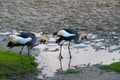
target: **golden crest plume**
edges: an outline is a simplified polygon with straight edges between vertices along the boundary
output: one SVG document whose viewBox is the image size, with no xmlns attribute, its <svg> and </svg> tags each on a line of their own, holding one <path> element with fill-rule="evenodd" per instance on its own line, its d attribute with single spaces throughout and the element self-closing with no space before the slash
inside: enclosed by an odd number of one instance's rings
<svg viewBox="0 0 120 80">
<path fill-rule="evenodd" d="M 40 35 L 39 39 L 40 37 L 40 40 L 47 40 L 47 37 L 44 35 Z"/>
<path fill-rule="evenodd" d="M 17 44 L 17 42 L 18 44 L 17 39 L 13 38 L 11 41 L 12 43 Z"/>
<path fill-rule="evenodd" d="M 83 37 L 87 36 L 87 33 L 83 32 L 82 32 L 80 36 Z"/>
</svg>

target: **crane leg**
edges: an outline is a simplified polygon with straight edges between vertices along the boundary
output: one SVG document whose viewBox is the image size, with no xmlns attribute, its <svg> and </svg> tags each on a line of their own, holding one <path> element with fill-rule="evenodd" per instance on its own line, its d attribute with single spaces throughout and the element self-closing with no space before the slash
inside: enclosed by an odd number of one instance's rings
<svg viewBox="0 0 120 80">
<path fill-rule="evenodd" d="M 69 43 L 68 47 L 70 59 L 72 58 L 70 48 L 70 40 Z"/>
<path fill-rule="evenodd" d="M 62 44 L 60 44 L 60 49 L 59 58 L 62 59 L 63 58 L 61 54 L 62 48 Z"/>
<path fill-rule="evenodd" d="M 30 53 L 30 48 L 28 44 L 28 55 L 30 59 L 32 65 L 32 59 Z"/>
<path fill-rule="evenodd" d="M 60 44 L 60 51 L 59 58 L 62 59 L 63 59 L 62 54 L 61 56 L 62 46 L 63 45 L 65 41 L 64 42 Z"/>
<path fill-rule="evenodd" d="M 62 63 L 62 59 L 58 59 L 60 60 L 60 71 L 63 71 Z"/>
<path fill-rule="evenodd" d="M 23 46 L 20 51 L 19 53 L 20 53 L 21 60 L 21 64 L 23 64 L 22 53 L 22 49 L 23 51 L 24 46 Z"/>
</svg>

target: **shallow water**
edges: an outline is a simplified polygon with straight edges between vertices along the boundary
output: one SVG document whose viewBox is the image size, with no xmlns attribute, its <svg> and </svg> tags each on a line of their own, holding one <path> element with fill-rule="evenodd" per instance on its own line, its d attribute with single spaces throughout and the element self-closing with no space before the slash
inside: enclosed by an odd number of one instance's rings
<svg viewBox="0 0 120 80">
<path fill-rule="evenodd" d="M 44 76 L 48 76 L 49 77 L 54 76 L 55 72 L 57 72 L 57 70 L 64 69 L 62 70 L 67 70 L 68 68 L 72 68 L 76 66 L 81 67 L 90 65 L 89 66 L 96 64 L 100 64 L 102 65 L 107 64 L 111 64 L 109 63 L 120 61 L 120 48 L 119 50 L 120 46 L 119 45 L 115 45 L 109 46 L 106 47 L 106 43 L 104 41 L 106 40 L 102 39 L 97 39 L 95 36 L 92 40 L 90 39 L 89 39 L 80 44 L 75 44 L 71 43 L 71 49 L 72 59 L 69 59 L 69 56 L 67 42 L 63 45 L 62 52 L 63 59 L 61 60 L 59 60 L 59 47 L 55 42 L 55 38 L 50 37 L 49 40 L 50 41 L 46 44 L 42 44 L 36 47 L 40 49 L 40 53 L 36 57 L 36 61 L 39 63 L 38 68 L 38 69 L 42 69 L 42 75 L 41 73 L 38 77 Z"/>
</svg>

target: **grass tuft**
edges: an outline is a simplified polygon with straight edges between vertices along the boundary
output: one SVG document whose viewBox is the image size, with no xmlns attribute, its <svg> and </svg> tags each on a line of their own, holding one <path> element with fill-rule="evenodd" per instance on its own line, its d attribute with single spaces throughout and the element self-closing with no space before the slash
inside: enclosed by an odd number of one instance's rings
<svg viewBox="0 0 120 80">
<path fill-rule="evenodd" d="M 81 72 L 80 71 L 76 69 L 69 69 L 65 71 L 58 70 L 57 73 L 64 74 L 73 74 Z"/>
<path fill-rule="evenodd" d="M 26 78 L 27 80 L 27 77 L 25 76 L 32 77 L 30 76 L 35 76 L 36 75 L 38 70 L 37 70 L 36 66 L 37 68 L 37 64 L 38 63 L 34 62 L 34 58 L 32 58 L 33 64 L 30 63 L 30 60 L 28 55 L 22 55 L 24 63 L 25 64 L 21 64 L 20 57 L 21 56 L 17 53 L 12 52 L 10 51 L 0 50 L 0 79 L 2 80 L 11 79 L 9 80 L 15 79 L 13 80 L 18 80 Z"/>
<path fill-rule="evenodd" d="M 75 69 L 68 69 L 66 72 L 66 73 L 71 74 L 78 73 L 79 71 Z"/>
<path fill-rule="evenodd" d="M 109 65 L 105 65 L 100 67 L 100 69 L 107 71 L 112 71 L 119 72 L 120 74 L 120 62 L 116 62 L 114 63 L 113 63 Z"/>
</svg>

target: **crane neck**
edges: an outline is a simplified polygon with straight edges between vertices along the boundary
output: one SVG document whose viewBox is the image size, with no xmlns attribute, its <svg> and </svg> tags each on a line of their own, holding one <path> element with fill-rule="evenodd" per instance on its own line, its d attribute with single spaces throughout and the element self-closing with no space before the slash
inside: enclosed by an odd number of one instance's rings
<svg viewBox="0 0 120 80">
<path fill-rule="evenodd" d="M 76 44 L 79 44 L 84 40 L 80 37 L 74 40 L 75 45 Z"/>
<path fill-rule="evenodd" d="M 36 40 L 34 44 L 34 46 L 37 46 L 41 43 L 40 40 Z"/>
</svg>

